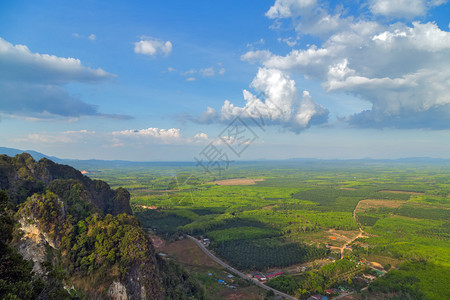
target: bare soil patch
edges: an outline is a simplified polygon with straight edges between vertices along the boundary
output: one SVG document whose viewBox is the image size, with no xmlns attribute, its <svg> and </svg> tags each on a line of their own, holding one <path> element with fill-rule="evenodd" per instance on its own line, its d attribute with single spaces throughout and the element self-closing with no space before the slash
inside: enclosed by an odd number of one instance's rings
<svg viewBox="0 0 450 300">
<path fill-rule="evenodd" d="M 178 261 L 185 265 L 195 266 L 210 267 L 217 269 L 221 269 L 222 267 L 205 254 L 194 242 L 188 239 L 184 239 L 166 245 L 158 250 L 163 251 L 177 258 Z"/>
<path fill-rule="evenodd" d="M 153 233 L 149 233 L 149 235 L 152 241 L 152 243 L 155 248 L 155 249 L 159 250 L 165 246 L 166 244 L 166 242 L 164 240 Z"/>
<path fill-rule="evenodd" d="M 275 205 L 270 205 L 262 207 L 263 210 L 272 210 Z"/>
<path fill-rule="evenodd" d="M 390 264 L 392 268 L 396 267 L 403 262 L 402 261 L 402 260 L 387 256 L 378 255 L 374 254 L 370 254 L 367 258 L 368 261 L 376 262 L 381 265 L 383 265 Z"/>
<path fill-rule="evenodd" d="M 251 179 L 241 178 L 237 178 L 235 179 L 230 179 L 220 180 L 212 182 L 210 183 L 215 183 L 216 185 L 225 186 L 244 185 L 253 185 L 257 183 L 255 182 L 262 181 L 266 180 L 264 179 Z"/>
<path fill-rule="evenodd" d="M 151 206 L 141 205 L 137 205 L 135 206 L 140 207 L 146 209 L 156 210 L 158 208 L 155 206 Z"/>
<path fill-rule="evenodd" d="M 167 253 L 171 256 L 175 257 L 177 261 L 185 267 L 189 272 L 199 274 L 205 274 L 208 272 L 212 272 L 217 278 L 221 278 L 227 281 L 229 280 L 224 275 L 222 276 L 218 274 L 228 274 L 228 272 L 224 272 L 222 266 L 218 264 L 203 252 L 194 242 L 189 239 L 185 239 L 176 241 L 158 248 L 158 251 Z M 211 299 L 259 299 L 263 300 L 265 296 L 260 296 L 261 293 L 266 294 L 257 287 L 253 285 L 246 287 L 240 287 L 236 290 L 232 290 L 225 286 L 219 285 L 218 283 L 214 283 L 207 286 L 207 293 Z"/>
<path fill-rule="evenodd" d="M 385 192 L 397 194 L 406 194 L 417 195 L 421 195 L 425 193 L 421 192 L 417 192 L 407 191 L 389 190 L 381 190 L 378 192 Z"/>
<path fill-rule="evenodd" d="M 220 292 L 219 293 L 219 297 L 223 299 L 231 300 L 252 299 L 259 299 L 263 300 L 264 298 L 264 294 L 260 295 L 260 292 L 257 286 L 249 286 L 249 287 L 241 288 L 237 291 L 233 291 L 229 289 L 224 289 Z"/>
<path fill-rule="evenodd" d="M 372 199 L 367 199 L 365 200 L 361 200 L 358 204 L 356 211 L 363 211 L 367 210 L 371 208 L 379 208 L 381 207 L 396 208 L 400 207 L 403 204 L 407 202 L 408 201 L 400 200 L 392 200 Z"/>
</svg>

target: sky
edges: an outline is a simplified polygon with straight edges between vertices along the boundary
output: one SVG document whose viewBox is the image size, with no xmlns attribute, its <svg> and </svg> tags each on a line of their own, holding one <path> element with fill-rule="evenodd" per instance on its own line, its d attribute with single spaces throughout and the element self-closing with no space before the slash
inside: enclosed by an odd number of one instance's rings
<svg viewBox="0 0 450 300">
<path fill-rule="evenodd" d="M 59 158 L 147 161 L 196 161 L 200 164 L 228 163 L 239 160 L 309 158 L 335 159 L 425 157 L 450 158 L 450 4 L 443 0 L 363 0 L 322 1 L 318 0 L 174 1 L 40 1 L 2 0 L 0 7 L 0 146 L 39 151 Z"/>
</svg>

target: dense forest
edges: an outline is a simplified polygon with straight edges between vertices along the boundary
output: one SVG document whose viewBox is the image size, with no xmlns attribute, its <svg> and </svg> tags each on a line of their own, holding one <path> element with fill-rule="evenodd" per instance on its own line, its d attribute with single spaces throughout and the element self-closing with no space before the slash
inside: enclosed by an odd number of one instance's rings
<svg viewBox="0 0 450 300">
<path fill-rule="evenodd" d="M 150 239 L 138 220 L 132 215 L 129 202 L 130 194 L 123 188 L 112 189 L 103 181 L 90 179 L 71 167 L 57 164 L 44 158 L 37 162 L 29 155 L 25 153 L 14 157 L 0 155 L 0 256 L 0 299 L 50 299 L 117 298 L 125 295 L 130 299 L 201 299 L 205 296 L 202 288 L 177 264 L 163 260 L 156 255 Z"/>
</svg>

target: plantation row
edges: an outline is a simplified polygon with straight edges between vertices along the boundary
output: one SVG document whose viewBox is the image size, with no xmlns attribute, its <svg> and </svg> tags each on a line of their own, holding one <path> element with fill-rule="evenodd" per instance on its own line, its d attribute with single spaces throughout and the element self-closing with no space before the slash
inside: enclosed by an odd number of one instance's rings
<svg viewBox="0 0 450 300">
<path fill-rule="evenodd" d="M 255 270 L 264 271 L 268 268 L 275 267 L 283 267 L 301 263 L 326 256 L 328 254 L 328 250 L 324 248 L 320 248 L 313 246 L 309 246 L 297 243 L 282 244 L 274 245 L 270 243 L 270 240 L 264 240 L 264 243 L 252 240 L 235 240 L 216 244 L 214 250 L 220 256 L 238 269 L 247 270 Z"/>
</svg>

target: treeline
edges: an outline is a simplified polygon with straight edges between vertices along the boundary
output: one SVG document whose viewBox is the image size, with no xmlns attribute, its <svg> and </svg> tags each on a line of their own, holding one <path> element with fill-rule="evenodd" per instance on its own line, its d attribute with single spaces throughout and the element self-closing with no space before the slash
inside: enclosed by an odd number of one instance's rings
<svg viewBox="0 0 450 300">
<path fill-rule="evenodd" d="M 310 295 L 316 293 L 323 293 L 324 290 L 333 286 L 340 282 L 344 282 L 348 283 L 348 279 L 356 273 L 360 271 L 359 267 L 354 263 L 346 259 L 342 259 L 326 265 L 315 271 L 308 271 L 299 277 L 285 276 L 281 276 L 270 280 L 267 284 L 272 287 L 279 290 L 292 295 L 296 295 L 298 298 L 305 299 Z"/>
<path fill-rule="evenodd" d="M 406 262 L 399 266 L 398 270 L 392 270 L 384 276 L 379 278 L 369 286 L 369 292 L 380 295 L 394 295 L 399 299 L 450 299 L 450 287 L 448 283 L 450 282 L 450 268 L 445 266 L 441 266 L 422 260 Z"/>
</svg>

